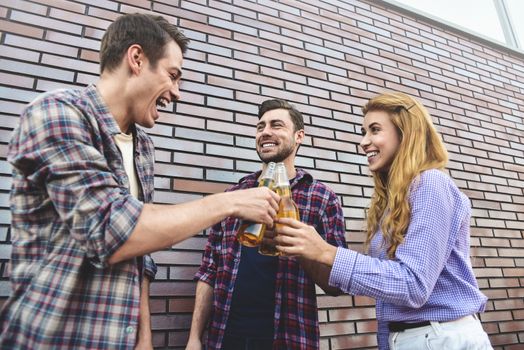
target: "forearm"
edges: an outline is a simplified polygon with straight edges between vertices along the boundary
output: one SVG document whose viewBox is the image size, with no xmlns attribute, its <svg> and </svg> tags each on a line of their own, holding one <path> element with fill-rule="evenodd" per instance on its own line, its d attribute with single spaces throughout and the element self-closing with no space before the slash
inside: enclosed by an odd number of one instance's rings
<svg viewBox="0 0 524 350">
<path fill-rule="evenodd" d="M 326 257 L 317 261 L 312 260 L 308 260 L 304 258 L 298 258 L 300 263 L 302 267 L 310 278 L 329 295 L 339 295 L 343 292 L 338 288 L 329 286 L 329 278 L 331 271 L 332 266 L 336 252 L 336 247 L 332 246 L 328 244 L 331 248 L 327 247 L 325 254 L 322 254 Z"/>
<path fill-rule="evenodd" d="M 167 205 L 145 204 L 134 229 L 127 241 L 111 256 L 108 263 L 112 264 L 169 247 L 197 233 L 232 214 L 233 212 L 227 201 L 226 193 L 221 193 L 208 196 L 199 200 L 177 205 Z"/>
<path fill-rule="evenodd" d="M 198 280 L 196 289 L 195 304 L 189 337 L 190 340 L 201 340 L 205 328 L 209 320 L 212 308 L 213 302 L 213 292 L 214 288 L 208 284 Z"/>
<path fill-rule="evenodd" d="M 152 340 L 151 327 L 151 320 L 149 302 L 149 288 L 150 282 L 148 277 L 144 276 L 141 286 L 140 305 L 139 327 L 138 338 L 138 342 L 143 343 L 151 344 Z"/>
<path fill-rule="evenodd" d="M 149 253 L 169 247 L 207 228 L 229 216 L 234 216 L 243 219 L 272 225 L 278 206 L 279 196 L 267 187 L 258 187 L 256 188 L 246 189 L 210 195 L 198 200 L 178 205 L 161 205 L 149 204 L 143 205 L 136 225 L 124 244 L 110 257 L 109 262 L 111 264 Z"/>
</svg>

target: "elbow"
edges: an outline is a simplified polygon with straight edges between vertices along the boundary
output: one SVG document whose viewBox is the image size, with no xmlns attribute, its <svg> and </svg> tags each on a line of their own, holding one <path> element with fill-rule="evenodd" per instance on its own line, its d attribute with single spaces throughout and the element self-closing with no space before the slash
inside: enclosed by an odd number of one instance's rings
<svg viewBox="0 0 524 350">
<path fill-rule="evenodd" d="M 427 302 L 430 296 L 430 292 L 427 288 L 419 287 L 414 290 L 410 293 L 409 294 L 407 302 L 408 306 L 412 308 L 417 309 L 425 305 Z"/>
</svg>

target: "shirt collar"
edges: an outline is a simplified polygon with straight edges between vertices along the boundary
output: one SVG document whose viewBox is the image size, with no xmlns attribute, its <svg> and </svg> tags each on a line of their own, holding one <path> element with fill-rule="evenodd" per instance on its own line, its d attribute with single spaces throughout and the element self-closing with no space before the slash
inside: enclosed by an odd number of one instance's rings
<svg viewBox="0 0 524 350">
<path fill-rule="evenodd" d="M 296 168 L 296 174 L 295 178 L 291 179 L 290 184 L 292 188 L 297 184 L 301 182 L 309 182 L 309 183 L 313 181 L 311 174 L 300 168 Z M 243 188 L 248 188 L 256 186 L 257 181 L 261 173 L 261 169 L 240 179 L 239 183 L 241 184 Z"/>
<path fill-rule="evenodd" d="M 122 133 L 115 119 L 109 110 L 98 90 L 94 84 L 90 84 L 85 90 L 87 97 L 95 110 L 97 118 L 100 121 L 105 125 L 109 133 L 112 135 Z"/>
</svg>

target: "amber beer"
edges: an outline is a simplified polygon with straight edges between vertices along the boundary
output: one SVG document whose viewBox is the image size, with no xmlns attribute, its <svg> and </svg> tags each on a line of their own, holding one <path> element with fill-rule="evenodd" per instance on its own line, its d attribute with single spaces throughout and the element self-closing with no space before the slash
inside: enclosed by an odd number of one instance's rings
<svg viewBox="0 0 524 350">
<path fill-rule="evenodd" d="M 254 247 L 259 245 L 266 230 L 266 225 L 261 223 L 257 223 L 249 221 L 243 221 L 237 234 L 237 238 L 242 245 L 250 247 Z M 274 184 L 274 180 L 275 168 L 276 166 L 274 162 L 269 162 L 266 170 L 262 176 L 259 181 L 259 187 L 265 186 L 273 190 Z"/>
<path fill-rule="evenodd" d="M 277 215 L 278 218 L 292 218 L 300 221 L 299 209 L 294 201 L 293 202 L 291 189 L 287 174 L 287 171 L 283 163 L 278 163 L 276 168 L 275 181 L 275 191 L 280 196 L 279 209 Z M 263 239 L 258 250 L 260 254 L 274 256 L 280 255 L 280 252 L 276 248 L 272 239 L 276 236 L 274 230 L 266 230 L 263 237 L 271 239 L 270 241 Z M 276 228 L 280 228 L 281 224 L 276 223 Z"/>
</svg>

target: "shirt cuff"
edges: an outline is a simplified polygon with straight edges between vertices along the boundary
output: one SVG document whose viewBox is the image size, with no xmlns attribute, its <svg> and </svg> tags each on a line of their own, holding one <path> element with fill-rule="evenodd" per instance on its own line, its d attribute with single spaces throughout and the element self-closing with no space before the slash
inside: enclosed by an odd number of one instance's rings
<svg viewBox="0 0 524 350">
<path fill-rule="evenodd" d="M 144 273 L 152 282 L 154 279 L 157 271 L 157 267 L 154 261 L 150 255 L 145 255 L 143 258 L 144 269 Z"/>
<path fill-rule="evenodd" d="M 351 279 L 358 255 L 358 253 L 349 249 L 338 247 L 334 262 L 331 271 L 328 282 L 330 286 L 338 288 L 346 293 L 350 293 L 350 289 Z"/>
<path fill-rule="evenodd" d="M 213 286 L 216 277 L 216 273 L 215 271 L 207 270 L 201 271 L 203 270 L 199 270 L 195 275 L 193 279 L 195 281 L 201 281 Z"/>
</svg>

